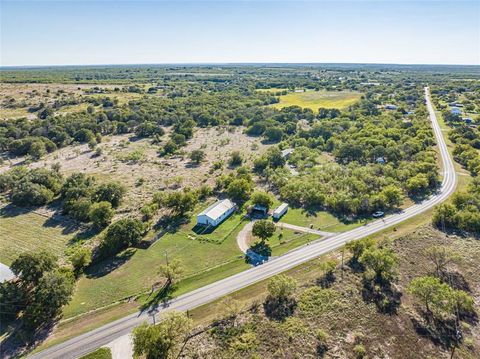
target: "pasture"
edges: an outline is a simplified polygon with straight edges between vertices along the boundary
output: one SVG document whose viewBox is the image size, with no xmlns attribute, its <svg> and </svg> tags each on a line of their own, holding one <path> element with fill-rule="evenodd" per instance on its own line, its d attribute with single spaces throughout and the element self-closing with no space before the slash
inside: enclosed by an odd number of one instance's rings
<svg viewBox="0 0 480 359">
<path fill-rule="evenodd" d="M 30 211 L 10 205 L 0 209 L 0 262 L 9 265 L 21 252 L 46 250 L 59 256 L 62 257 L 68 244 L 75 236 L 75 228 L 64 222 Z"/>
<path fill-rule="evenodd" d="M 348 91 L 319 91 L 307 90 L 304 92 L 291 92 L 285 95 L 279 96 L 280 102 L 271 106 L 278 109 L 290 106 L 299 106 L 303 108 L 309 108 L 316 112 L 320 108 L 334 108 L 343 109 L 355 103 L 361 98 L 362 94 L 358 92 Z"/>
</svg>

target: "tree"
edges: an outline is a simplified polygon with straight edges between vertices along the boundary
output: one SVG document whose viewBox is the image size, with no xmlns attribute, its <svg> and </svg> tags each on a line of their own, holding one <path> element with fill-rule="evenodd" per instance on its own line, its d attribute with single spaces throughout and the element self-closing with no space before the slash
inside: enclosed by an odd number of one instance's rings
<svg viewBox="0 0 480 359">
<path fill-rule="evenodd" d="M 124 218 L 115 222 L 108 227 L 100 245 L 100 251 L 102 255 L 110 255 L 115 253 L 124 248 L 138 244 L 143 237 L 144 227 L 142 222 L 136 219 L 130 218 Z"/>
<path fill-rule="evenodd" d="M 143 355 L 148 359 L 166 359 L 178 357 L 181 345 L 187 338 L 192 326 L 192 320 L 187 317 L 184 313 L 172 312 L 166 315 L 162 322 L 157 325 L 149 325 L 145 323 L 134 329 L 133 333 L 134 355 L 139 356 Z"/>
<path fill-rule="evenodd" d="M 44 273 L 52 270 L 58 267 L 57 263 L 58 259 L 55 255 L 46 251 L 36 252 L 22 253 L 12 262 L 11 269 L 14 274 L 24 283 L 28 286 L 33 285 L 37 285 Z"/>
<path fill-rule="evenodd" d="M 277 299 L 282 299 L 287 298 L 292 295 L 295 290 L 297 286 L 296 280 L 289 276 L 281 274 L 276 276 L 272 277 L 268 283 L 267 288 L 270 296 Z"/>
<path fill-rule="evenodd" d="M 101 202 L 105 201 L 110 203 L 114 209 L 115 208 L 118 207 L 126 191 L 125 187 L 120 184 L 116 182 L 112 182 L 106 183 L 100 185 L 95 191 L 92 198 L 94 202 Z"/>
<path fill-rule="evenodd" d="M 23 319 L 28 328 L 35 329 L 41 327 L 57 316 L 61 313 L 61 308 L 68 303 L 73 292 L 74 284 L 75 283 L 73 274 L 70 270 L 58 269 L 44 274 L 33 292 L 31 302 L 27 305 Z"/>
<path fill-rule="evenodd" d="M 261 191 L 254 191 L 251 197 L 251 200 L 254 205 L 259 205 L 268 208 L 273 204 L 273 200 L 271 195 L 265 192 Z"/>
<path fill-rule="evenodd" d="M 200 150 L 193 150 L 190 154 L 190 160 L 196 164 L 198 165 L 200 163 L 205 159 L 206 155 L 204 151 Z"/>
<path fill-rule="evenodd" d="M 229 162 L 230 166 L 234 167 L 239 166 L 243 163 L 243 159 L 239 151 L 235 151 L 230 154 L 230 158 Z"/>
<path fill-rule="evenodd" d="M 46 204 L 52 201 L 54 197 L 54 192 L 44 186 L 39 184 L 26 181 L 22 181 L 13 188 L 11 195 L 11 200 L 15 205 L 22 206 L 41 206 Z"/>
<path fill-rule="evenodd" d="M 269 142 L 279 142 L 282 138 L 284 134 L 283 130 L 277 127 L 270 127 L 265 130 L 264 135 Z"/>
<path fill-rule="evenodd" d="M 452 289 L 447 283 L 442 283 L 440 279 L 430 276 L 420 277 L 413 279 L 406 290 L 411 294 L 424 306 L 426 311 L 429 316 L 431 315 L 439 319 L 447 319 L 455 315 L 457 310 L 463 312 L 471 313 L 473 310 L 473 298 L 463 291 Z"/>
<path fill-rule="evenodd" d="M 359 259 L 365 250 L 374 246 L 376 244 L 375 243 L 372 239 L 368 238 L 363 238 L 365 239 L 355 240 L 351 241 L 346 244 L 346 249 L 350 251 L 352 255 L 351 261 L 354 263 L 358 262 Z"/>
<path fill-rule="evenodd" d="M 401 189 L 394 185 L 391 185 L 384 187 L 380 193 L 380 195 L 384 200 L 385 204 L 389 207 L 394 207 L 398 206 L 402 203 L 402 199 L 403 195 Z"/>
<path fill-rule="evenodd" d="M 233 179 L 229 184 L 227 188 L 227 193 L 229 197 L 233 200 L 237 202 L 244 202 L 248 199 L 250 194 L 252 190 L 252 184 L 247 180 L 242 178 Z"/>
<path fill-rule="evenodd" d="M 433 214 L 432 221 L 435 226 L 440 229 L 449 228 L 455 228 L 458 226 L 457 213 L 458 212 L 456 208 L 453 204 L 447 203 L 443 203 L 436 207 Z"/>
<path fill-rule="evenodd" d="M 115 213 L 110 202 L 104 201 L 92 204 L 89 210 L 89 218 L 95 228 L 98 230 L 102 229 L 109 225 Z"/>
<path fill-rule="evenodd" d="M 388 282 L 394 279 L 396 275 L 397 260 L 397 256 L 391 249 L 387 248 L 372 248 L 374 247 L 365 249 L 359 260 L 361 264 L 363 264 L 368 271 L 372 271 L 374 273 L 376 281 L 381 283 L 384 282 Z"/>
<path fill-rule="evenodd" d="M 437 277 L 441 279 L 447 271 L 450 264 L 455 262 L 459 257 L 451 249 L 444 246 L 433 246 L 426 249 L 425 253 L 427 257 L 433 264 L 435 268 L 435 273 Z"/>
<path fill-rule="evenodd" d="M 187 188 L 182 191 L 177 191 L 171 192 L 163 196 L 160 201 L 163 205 L 171 210 L 174 215 L 179 216 L 183 216 L 187 213 L 193 210 L 198 201 L 198 198 L 195 192 Z"/>
<path fill-rule="evenodd" d="M 323 274 L 322 277 L 322 286 L 326 287 L 330 285 L 335 279 L 334 272 L 338 263 L 334 260 L 328 260 L 321 263 L 320 263 L 319 267 Z"/>
<path fill-rule="evenodd" d="M 175 259 L 170 262 L 164 265 L 160 265 L 160 271 L 159 271 L 163 276 L 167 278 L 166 288 L 167 287 L 169 287 L 175 284 L 176 280 L 183 274 L 184 270 L 182 263 L 177 259 Z"/>
<path fill-rule="evenodd" d="M 408 192 L 412 195 L 417 195 L 421 194 L 428 189 L 429 185 L 428 177 L 424 174 L 420 173 L 416 175 L 415 176 L 408 179 L 406 185 Z"/>
<path fill-rule="evenodd" d="M 264 241 L 269 238 L 274 234 L 276 228 L 275 227 L 274 223 L 268 220 L 259 220 L 254 223 L 252 230 L 252 234 L 257 237 L 258 237 L 263 241 Z"/>
<path fill-rule="evenodd" d="M 78 274 L 82 272 L 91 262 L 91 260 L 92 252 L 90 248 L 83 246 L 78 246 L 77 248 L 73 249 L 69 256 L 69 259 L 72 264 L 75 273 Z"/>
</svg>

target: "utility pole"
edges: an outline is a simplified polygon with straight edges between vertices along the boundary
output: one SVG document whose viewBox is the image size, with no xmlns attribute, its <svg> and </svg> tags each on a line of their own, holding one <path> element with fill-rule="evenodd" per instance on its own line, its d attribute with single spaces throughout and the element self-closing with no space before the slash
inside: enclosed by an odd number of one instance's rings
<svg viewBox="0 0 480 359">
<path fill-rule="evenodd" d="M 164 255 L 165 255 L 166 263 L 167 267 L 169 265 L 168 260 L 168 253 L 165 249 Z"/>
<path fill-rule="evenodd" d="M 342 247 L 341 256 L 341 274 L 342 280 L 343 282 L 344 270 L 344 253 L 345 247 Z"/>
</svg>

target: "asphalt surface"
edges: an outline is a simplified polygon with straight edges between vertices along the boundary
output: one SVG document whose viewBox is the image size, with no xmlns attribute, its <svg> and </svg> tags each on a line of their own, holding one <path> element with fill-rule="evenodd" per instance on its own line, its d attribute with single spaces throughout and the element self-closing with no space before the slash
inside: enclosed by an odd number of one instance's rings
<svg viewBox="0 0 480 359">
<path fill-rule="evenodd" d="M 349 231 L 334 235 L 328 238 L 305 245 L 261 265 L 216 282 L 171 300 L 165 307 L 159 308 L 156 315 L 159 316 L 170 310 L 183 311 L 197 307 L 220 298 L 228 294 L 285 271 L 340 247 L 349 241 L 363 238 L 398 224 L 427 210 L 447 199 L 454 192 L 456 185 L 456 175 L 453 164 L 429 98 L 428 89 L 425 89 L 428 110 L 443 163 L 441 188 L 435 195 L 400 212 Z M 128 334 L 134 327 L 145 321 L 151 322 L 152 317 L 148 312 L 133 314 L 71 339 L 30 356 L 30 358 L 77 358 L 108 344 L 121 336 Z"/>
</svg>

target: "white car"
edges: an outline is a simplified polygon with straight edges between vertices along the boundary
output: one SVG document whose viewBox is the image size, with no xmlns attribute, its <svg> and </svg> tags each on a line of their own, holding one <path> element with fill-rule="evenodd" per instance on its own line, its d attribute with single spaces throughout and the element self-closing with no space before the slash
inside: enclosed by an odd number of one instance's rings
<svg viewBox="0 0 480 359">
<path fill-rule="evenodd" d="M 374 213 L 371 215 L 375 218 L 379 218 L 384 216 L 384 212 L 382 211 L 378 211 Z"/>
</svg>

